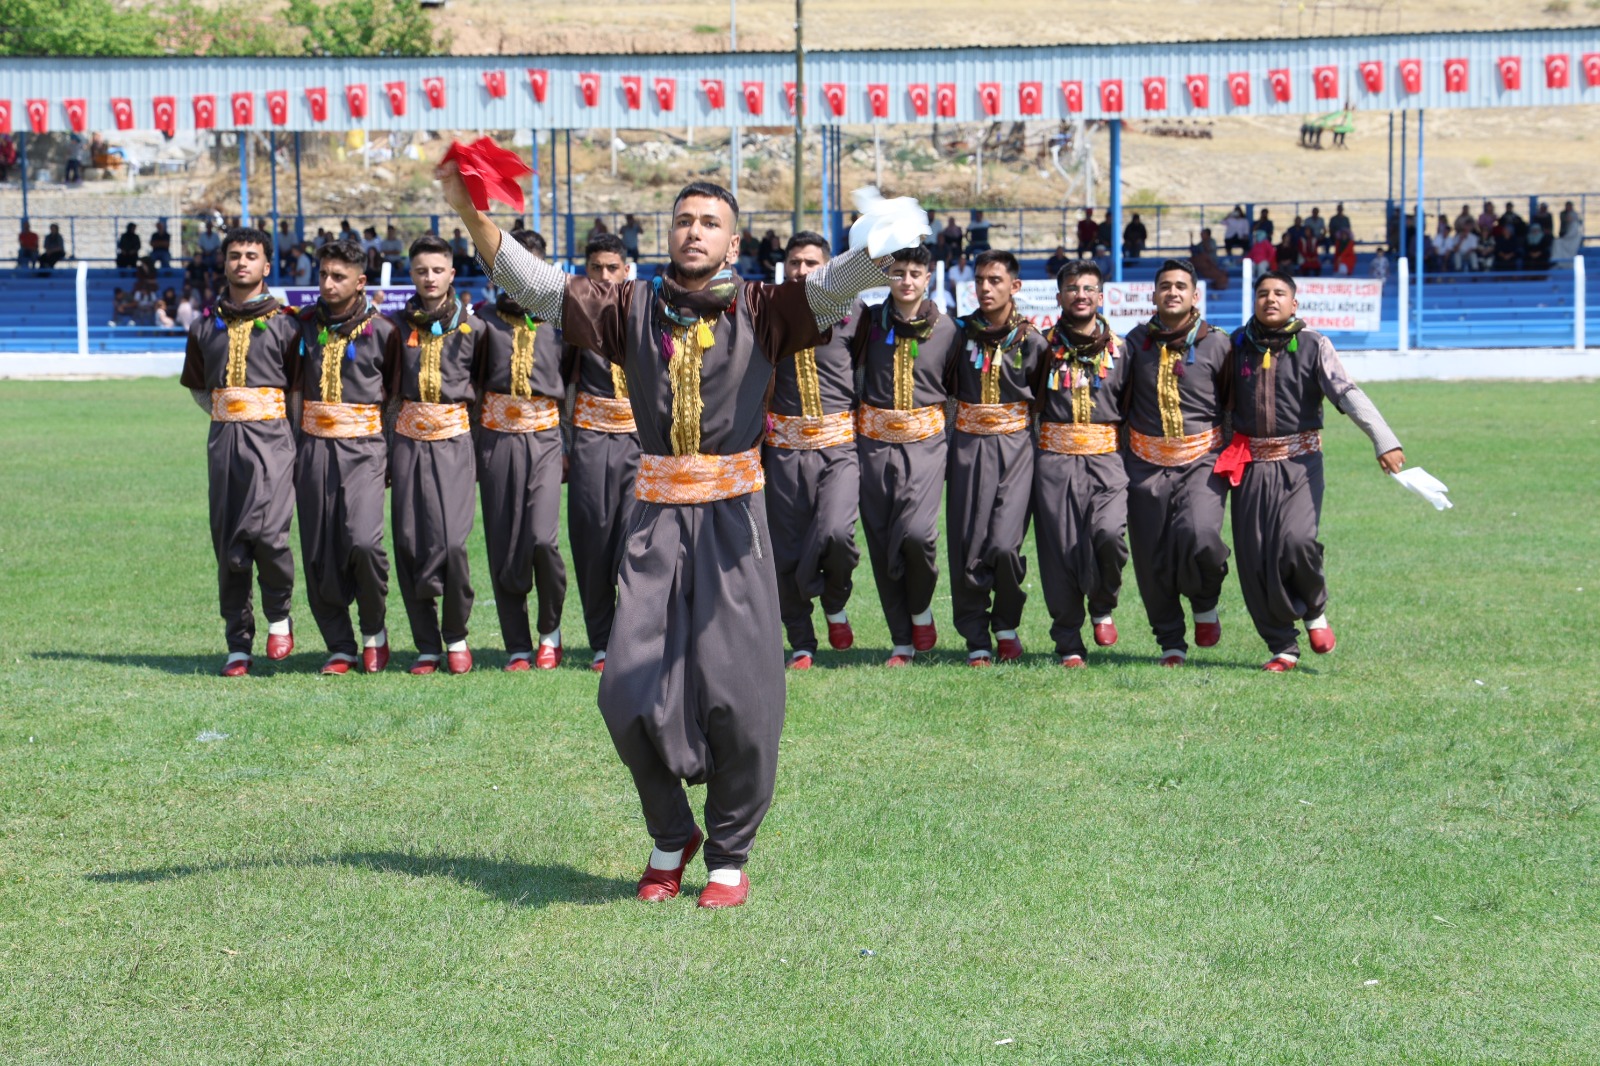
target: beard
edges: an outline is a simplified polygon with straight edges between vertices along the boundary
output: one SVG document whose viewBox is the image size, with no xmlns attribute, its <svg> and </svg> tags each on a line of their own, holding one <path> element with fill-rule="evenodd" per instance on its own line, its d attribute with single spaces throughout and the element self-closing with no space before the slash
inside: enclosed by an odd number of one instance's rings
<svg viewBox="0 0 1600 1066">
<path fill-rule="evenodd" d="M 711 277 L 723 268 L 723 264 L 713 260 L 708 260 L 704 265 L 691 268 L 682 265 L 674 261 L 672 265 L 674 272 L 681 281 L 700 281 Z"/>
</svg>

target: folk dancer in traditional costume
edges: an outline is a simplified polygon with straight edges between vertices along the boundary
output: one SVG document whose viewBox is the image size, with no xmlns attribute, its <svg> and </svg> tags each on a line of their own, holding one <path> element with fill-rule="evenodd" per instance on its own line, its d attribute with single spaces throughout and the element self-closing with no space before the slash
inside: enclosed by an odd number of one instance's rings
<svg viewBox="0 0 1600 1066">
<path fill-rule="evenodd" d="M 1188 653 L 1182 597 L 1190 600 L 1196 644 L 1204 649 L 1216 645 L 1222 635 L 1217 605 L 1228 569 L 1229 551 L 1221 538 L 1228 484 L 1212 471 L 1222 444 L 1222 426 L 1229 380 L 1227 367 L 1230 344 L 1225 334 L 1211 328 L 1198 312 L 1196 274 L 1188 260 L 1167 260 L 1155 280 L 1155 317 L 1131 330 L 1126 339 L 1130 378 L 1125 405 L 1130 448 L 1124 458 L 1128 475 L 1128 536 L 1138 588 L 1165 667 L 1182 666 Z"/>
<path fill-rule="evenodd" d="M 577 347 L 566 345 L 567 379 L 576 383 L 572 417 L 567 505 L 569 544 L 595 672 L 603 671 L 615 618 L 618 576 L 623 542 L 636 506 L 634 490 L 641 448 L 622 367 L 591 349 Z M 588 278 L 618 285 L 627 279 L 626 250 L 619 236 L 597 233 L 585 247 L 585 273 Z"/>
<path fill-rule="evenodd" d="M 476 465 L 468 407 L 475 402 L 486 346 L 485 326 L 456 295 L 451 249 L 441 238 L 425 234 L 410 247 L 410 273 L 416 292 L 396 319 L 404 344 L 389 394 L 400 401 L 390 459 L 396 575 L 418 655 L 410 669 L 411 674 L 434 674 L 442 656 L 450 673 L 470 671 L 473 659 L 466 641 L 473 599 L 466 544 L 472 527 Z"/>
<path fill-rule="evenodd" d="M 978 255 L 973 267 L 978 307 L 963 320 L 964 353 L 955 361 L 956 426 L 949 457 L 948 544 L 954 624 L 966 641 L 969 666 L 989 666 L 997 652 L 1000 663 L 1020 659 L 1023 648 L 1018 632 L 1026 597 L 1022 584 L 1027 568 L 1021 549 L 1027 530 L 1034 475 L 1034 447 L 1030 431 L 1035 379 L 1047 342 L 1014 305 L 1021 284 L 1019 263 L 1009 251 L 989 250 Z"/>
<path fill-rule="evenodd" d="M 383 542 L 389 455 L 384 434 L 384 414 L 400 354 L 400 330 L 366 297 L 365 254 L 357 242 L 341 239 L 318 248 L 320 299 L 298 315 L 302 350 L 300 386 L 305 400 L 294 476 L 308 603 L 330 653 L 321 673 L 346 674 L 358 661 L 366 673 L 382 672 L 390 659 L 385 610 L 390 566 Z M 359 651 L 349 613 L 352 602 L 357 606 L 362 639 Z"/>
<path fill-rule="evenodd" d="M 632 772 L 655 849 L 637 889 L 641 900 L 662 900 L 678 895 L 686 864 L 704 840 L 710 882 L 699 898 L 700 906 L 734 906 L 748 899 L 749 881 L 743 870 L 757 829 L 772 800 L 785 699 L 777 596 L 759 455 L 768 386 L 775 362 L 820 342 L 822 331 L 841 319 L 857 292 L 884 281 L 883 268 L 864 251 L 839 257 L 798 284 L 740 283 L 729 269 L 738 256 L 737 201 L 723 188 L 699 181 L 684 188 L 675 201 L 669 242 L 670 270 L 654 279 L 618 285 L 563 274 L 509 240 L 475 207 L 453 163 L 438 170 L 448 202 L 461 214 L 496 283 L 531 310 L 563 329 L 568 343 L 601 352 L 622 365 L 643 451 L 635 492 L 640 504 L 624 548 L 616 619 L 598 701 L 619 755 Z M 878 255 L 926 234 L 926 218 L 909 225 L 900 211 L 864 217 L 872 251 Z M 705 833 L 696 825 L 682 781 L 707 784 Z"/>
<path fill-rule="evenodd" d="M 860 554 L 854 537 L 859 505 L 860 475 L 854 431 L 854 369 L 849 342 L 858 315 L 841 320 L 823 342 L 777 364 L 763 457 L 766 481 L 765 498 L 777 579 L 781 617 L 791 649 L 790 669 L 810 668 L 819 644 L 812 621 L 813 601 L 820 597 L 831 649 L 847 650 L 855 640 L 846 611 Z M 818 233 L 803 231 L 790 238 L 785 251 L 785 278 L 788 283 L 800 282 L 830 259 L 829 243 Z"/>
<path fill-rule="evenodd" d="M 1048 336 L 1048 351 L 1040 361 L 1036 392 L 1040 420 L 1033 495 L 1041 587 L 1052 619 L 1051 634 L 1060 664 L 1071 669 L 1087 665 L 1082 629 L 1086 617 L 1092 619 L 1095 643 L 1105 648 L 1118 640 L 1113 615 L 1117 606 L 1128 552 L 1125 540 L 1127 475 L 1118 452 L 1122 394 L 1127 372 L 1125 349 L 1102 315 L 1103 275 L 1093 260 L 1076 260 L 1063 267 L 1057 277 L 1060 317 Z"/>
<path fill-rule="evenodd" d="M 877 307 L 860 309 L 854 326 L 853 353 L 862 372 L 857 420 L 857 448 L 861 478 L 860 516 L 879 597 L 893 644 L 886 666 L 909 666 L 917 653 L 932 650 L 938 638 L 931 605 L 938 578 L 938 526 L 947 466 L 946 410 L 954 364 L 963 342 L 959 326 L 926 297 L 932 254 L 920 246 L 896 252 L 890 271 L 890 297 Z"/>
<path fill-rule="evenodd" d="M 1241 587 L 1247 608 L 1272 657 L 1263 668 L 1276 673 L 1294 669 L 1299 657 L 1296 623 L 1304 621 L 1312 650 L 1322 655 L 1334 649 L 1336 637 L 1326 617 L 1327 590 L 1323 564 L 1324 547 L 1317 539 L 1324 483 L 1320 436 L 1324 398 L 1355 422 L 1372 441 L 1380 468 L 1392 475 L 1404 467 L 1401 444 L 1370 399 L 1348 376 L 1330 341 L 1298 320 L 1294 278 L 1280 271 L 1267 271 L 1255 283 L 1254 317 L 1233 334 L 1231 360 L 1233 437 L 1216 462 L 1215 471 L 1232 484 L 1232 528 Z"/>
<path fill-rule="evenodd" d="M 480 402 L 480 429 L 476 436 L 478 479 L 490 576 L 510 672 L 554 669 L 562 662 L 561 619 L 568 585 L 559 540 L 564 453 L 560 421 L 565 391 L 564 362 L 566 348 L 560 332 L 502 291 L 493 305 L 481 311 L 486 331 L 477 385 Z M 544 239 L 532 230 L 522 230 L 513 239 L 542 260 Z M 537 656 L 528 610 L 529 593 L 537 590 Z"/>
<path fill-rule="evenodd" d="M 212 315 L 190 325 L 180 382 L 212 419 L 207 444 L 210 523 L 228 654 L 220 674 L 228 677 L 247 676 L 252 663 L 255 620 L 252 605 L 252 575 L 258 578 L 268 625 L 267 656 L 275 661 L 287 657 L 294 647 L 290 611 L 295 568 L 288 535 L 294 506 L 295 439 L 290 417 L 298 418 L 299 396 L 291 391 L 298 371 L 299 331 L 295 320 L 265 288 L 271 260 L 271 237 L 254 228 L 235 228 L 225 236 L 221 248 L 227 291 Z"/>
</svg>

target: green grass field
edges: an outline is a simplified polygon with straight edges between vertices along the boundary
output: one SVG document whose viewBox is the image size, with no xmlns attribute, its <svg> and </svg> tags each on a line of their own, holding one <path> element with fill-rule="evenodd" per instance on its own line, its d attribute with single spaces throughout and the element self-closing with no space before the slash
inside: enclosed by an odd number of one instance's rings
<svg viewBox="0 0 1600 1066">
<path fill-rule="evenodd" d="M 1597 854 L 1600 384 L 1403 384 L 1370 389 L 1418 463 L 1449 483 L 1457 509 L 1441 515 L 1382 478 L 1360 433 L 1341 418 L 1329 429 L 1326 519 L 1337 652 L 1285 677 L 1259 673 L 1265 655 L 1231 581 L 1223 603 L 1224 642 L 1183 671 L 1159 670 L 1129 570 L 1119 646 L 1070 675 L 1052 663 L 1041 596 L 1028 605 L 1025 666 L 969 672 L 951 638 L 947 597 L 935 602 L 946 644 L 932 664 L 890 674 L 877 667 L 889 644 L 864 563 L 853 608 L 858 650 L 792 681 L 777 799 L 752 856 L 752 903 L 728 913 L 695 910 L 704 867 L 692 867 L 684 899 L 654 907 L 630 899 L 648 845 L 632 788 L 598 716 L 575 590 L 566 613 L 570 669 L 506 676 L 484 573 L 472 637 L 481 668 L 468 677 L 316 677 L 323 650 L 300 599 L 297 653 L 239 683 L 214 678 L 223 650 L 205 508 L 204 417 L 173 381 L 0 384 L 0 1063 L 942 1062 L 1201 1063 L 1600 1062 L 1600 858 Z M 397 594 L 390 613 L 399 665 L 410 656 Z"/>
</svg>

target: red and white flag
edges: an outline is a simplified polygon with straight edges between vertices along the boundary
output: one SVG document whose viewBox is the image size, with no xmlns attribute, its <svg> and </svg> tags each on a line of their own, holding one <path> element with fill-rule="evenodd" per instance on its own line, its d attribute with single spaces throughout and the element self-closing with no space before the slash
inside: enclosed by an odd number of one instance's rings
<svg viewBox="0 0 1600 1066">
<path fill-rule="evenodd" d="M 1570 74 L 1570 57 L 1566 54 L 1551 54 L 1546 56 L 1544 61 L 1547 89 L 1564 89 L 1568 87 Z"/>
<path fill-rule="evenodd" d="M 1101 110 L 1108 113 L 1120 113 L 1123 109 L 1125 100 L 1122 80 L 1118 79 L 1101 80 L 1099 91 Z"/>
<path fill-rule="evenodd" d="M 889 114 L 890 96 L 888 84 L 875 83 L 867 85 L 867 93 L 870 113 L 873 118 L 887 118 Z"/>
<path fill-rule="evenodd" d="M 356 119 L 363 119 L 367 116 L 368 104 L 367 86 L 363 84 L 352 84 L 345 87 L 345 95 L 350 116 Z"/>
<path fill-rule="evenodd" d="M 270 121 L 275 125 L 283 125 L 287 123 L 288 117 L 288 95 L 286 90 L 275 90 L 266 92 L 266 99 Z"/>
<path fill-rule="evenodd" d="M 626 108 L 630 110 L 642 110 L 643 83 L 641 75 L 621 75 L 619 79 L 623 91 Z"/>
<path fill-rule="evenodd" d="M 446 107 L 446 88 L 445 79 L 441 76 L 423 77 L 421 84 L 431 109 L 437 110 Z"/>
<path fill-rule="evenodd" d="M 234 126 L 252 126 L 254 122 L 254 92 L 234 92 L 231 97 L 231 110 Z"/>
<path fill-rule="evenodd" d="M 87 125 L 87 104 L 85 99 L 65 99 L 63 105 L 69 127 L 75 133 L 84 133 Z"/>
<path fill-rule="evenodd" d="M 392 115 L 400 117 L 405 115 L 407 103 L 407 87 L 405 81 L 385 82 L 385 91 Z"/>
<path fill-rule="evenodd" d="M 1586 86 L 1591 87 L 1600 86 L 1600 53 L 1583 54 L 1582 63 Z"/>
<path fill-rule="evenodd" d="M 764 107 L 764 82 L 743 82 L 742 87 L 742 93 L 746 110 L 750 115 L 761 115 Z"/>
<path fill-rule="evenodd" d="M 1453 58 L 1445 60 L 1444 64 L 1445 80 L 1445 92 L 1450 93 L 1463 93 L 1467 91 L 1469 86 L 1469 70 L 1467 58 Z"/>
<path fill-rule="evenodd" d="M 12 111 L 10 99 L 0 99 L 0 133 L 12 133 Z"/>
<path fill-rule="evenodd" d="M 927 117 L 930 109 L 930 89 L 926 83 L 910 84 L 907 90 L 912 113 L 918 117 Z"/>
<path fill-rule="evenodd" d="M 216 124 L 216 98 L 214 94 L 197 94 L 192 99 L 195 129 L 214 129 Z"/>
<path fill-rule="evenodd" d="M 174 96 L 157 96 L 152 99 L 152 106 L 154 125 L 156 130 L 170 137 L 175 134 L 176 106 L 176 100 Z"/>
<path fill-rule="evenodd" d="M 1167 85 L 1165 77 L 1154 76 L 1144 78 L 1142 84 L 1143 90 L 1144 106 L 1147 111 L 1165 111 L 1167 104 Z"/>
<path fill-rule="evenodd" d="M 984 115 L 991 117 L 999 116 L 1001 109 L 1001 90 L 999 82 L 980 82 L 977 87 L 980 109 Z"/>
<path fill-rule="evenodd" d="M 1315 97 L 1319 99 L 1337 99 L 1339 95 L 1338 66 L 1329 65 L 1316 67 L 1313 74 Z"/>
<path fill-rule="evenodd" d="M 530 88 L 535 101 L 542 104 L 546 101 L 549 77 L 548 70 L 529 68 L 527 72 L 529 77 Z"/>
<path fill-rule="evenodd" d="M 835 117 L 842 117 L 845 111 L 847 100 L 847 91 L 844 83 L 824 83 L 822 87 L 824 99 L 830 113 Z"/>
<path fill-rule="evenodd" d="M 725 86 L 722 79 L 700 79 L 700 87 L 706 99 L 707 105 L 710 109 L 722 109 L 725 105 Z"/>
<path fill-rule="evenodd" d="M 1286 68 L 1268 70 L 1268 78 L 1273 98 L 1276 102 L 1283 103 L 1289 102 L 1291 98 L 1291 78 L 1290 71 Z"/>
<path fill-rule="evenodd" d="M 1227 78 L 1230 97 L 1234 106 L 1241 107 L 1249 106 L 1251 102 L 1251 80 L 1248 72 L 1230 72 Z"/>
<path fill-rule="evenodd" d="M 1185 79 L 1185 86 L 1192 107 L 1196 109 L 1207 109 L 1209 105 L 1209 79 L 1207 74 L 1188 74 Z"/>
<path fill-rule="evenodd" d="M 1402 85 L 1407 94 L 1419 94 L 1422 90 L 1423 69 L 1421 59 L 1402 59 L 1398 64 Z"/>
<path fill-rule="evenodd" d="M 785 82 L 784 86 L 786 103 L 789 114 L 793 116 L 796 112 L 797 103 L 796 98 L 796 83 L 792 82 Z"/>
<path fill-rule="evenodd" d="M 1043 101 L 1043 82 L 1033 81 L 1019 83 L 1018 94 L 1018 110 L 1021 115 L 1042 115 Z"/>
<path fill-rule="evenodd" d="M 31 99 L 26 101 L 26 110 L 32 131 L 36 134 L 45 134 L 48 130 L 48 101 L 41 99 Z"/>
<path fill-rule="evenodd" d="M 935 107 L 936 117 L 943 118 L 954 118 L 957 113 L 957 95 L 955 83 L 939 83 L 936 88 L 935 99 Z"/>
<path fill-rule="evenodd" d="M 676 78 L 660 77 L 655 77 L 653 81 L 653 90 L 659 111 L 670 112 L 675 110 L 676 88 Z"/>
<path fill-rule="evenodd" d="M 504 98 L 507 94 L 507 83 L 505 71 L 500 70 L 494 71 L 484 71 L 482 76 L 487 94 L 491 98 Z"/>
<path fill-rule="evenodd" d="M 1384 68 L 1381 61 L 1364 61 L 1359 64 L 1359 72 L 1367 92 L 1377 94 L 1383 92 L 1384 82 Z"/>
<path fill-rule="evenodd" d="M 580 73 L 578 83 L 584 106 L 591 108 L 598 106 L 600 97 L 601 85 L 601 74 L 594 72 Z"/>
<path fill-rule="evenodd" d="M 1084 89 L 1082 80 L 1070 80 L 1061 82 L 1061 88 L 1065 109 L 1071 113 L 1083 112 L 1084 106 Z"/>
<path fill-rule="evenodd" d="M 131 98 L 112 98 L 110 102 L 113 115 L 115 128 L 119 130 L 128 130 L 134 127 L 134 113 Z"/>
<path fill-rule="evenodd" d="M 1522 62 L 1520 57 L 1514 56 L 1501 56 L 1497 64 L 1503 88 L 1508 91 L 1520 90 L 1522 75 Z"/>
</svg>

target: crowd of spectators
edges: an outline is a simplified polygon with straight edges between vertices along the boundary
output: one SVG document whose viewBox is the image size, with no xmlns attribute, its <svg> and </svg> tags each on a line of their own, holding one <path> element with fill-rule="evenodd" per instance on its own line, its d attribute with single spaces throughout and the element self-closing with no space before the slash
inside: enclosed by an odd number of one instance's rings
<svg viewBox="0 0 1600 1066">
<path fill-rule="evenodd" d="M 1431 232 L 1424 232 L 1422 259 L 1426 270 L 1433 272 L 1541 272 L 1549 269 L 1553 262 L 1570 258 L 1582 244 L 1585 222 L 1571 201 L 1566 201 L 1559 216 L 1555 216 L 1547 203 L 1538 204 L 1531 219 L 1524 220 L 1512 202 L 1505 202 L 1504 210 L 1497 213 L 1491 201 L 1485 201 L 1481 211 L 1476 213 L 1466 204 L 1453 221 L 1447 214 L 1440 214 Z M 1404 219 L 1410 244 L 1415 242 L 1415 213 Z M 1391 237 L 1391 243 L 1398 244 L 1398 233 Z M 1399 225 L 1396 218 L 1390 228 Z"/>
</svg>

